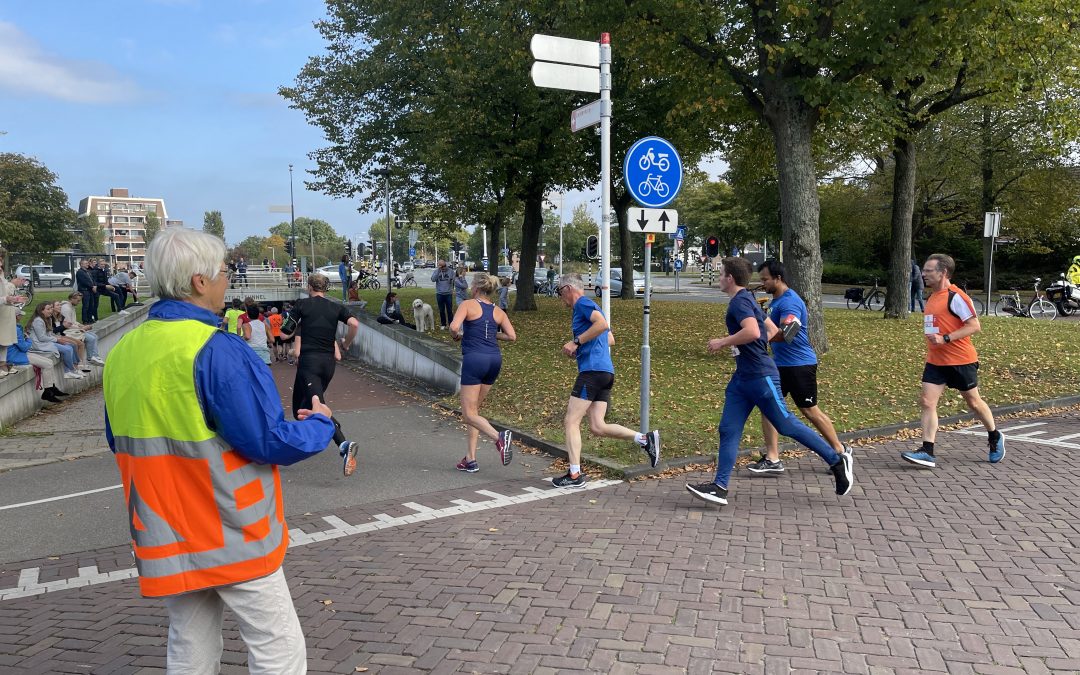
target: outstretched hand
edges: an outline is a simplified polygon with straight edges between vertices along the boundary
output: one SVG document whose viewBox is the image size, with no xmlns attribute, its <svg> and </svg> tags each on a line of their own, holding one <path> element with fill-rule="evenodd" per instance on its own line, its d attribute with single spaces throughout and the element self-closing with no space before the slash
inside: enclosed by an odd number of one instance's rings
<svg viewBox="0 0 1080 675">
<path fill-rule="evenodd" d="M 297 419 L 303 421 L 315 414 L 321 414 L 328 418 L 332 417 L 332 412 L 330 408 L 321 402 L 317 395 L 312 397 L 312 402 L 311 409 L 299 409 L 297 412 Z"/>
</svg>

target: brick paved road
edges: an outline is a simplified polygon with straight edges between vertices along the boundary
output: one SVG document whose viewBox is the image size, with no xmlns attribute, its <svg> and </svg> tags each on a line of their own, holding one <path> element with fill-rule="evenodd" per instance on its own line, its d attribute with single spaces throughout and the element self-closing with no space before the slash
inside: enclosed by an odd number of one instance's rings
<svg viewBox="0 0 1080 675">
<path fill-rule="evenodd" d="M 848 498 L 836 498 L 816 456 L 793 459 L 781 477 L 751 478 L 743 471 L 733 484 L 733 504 L 718 510 L 694 502 L 676 479 L 621 483 L 582 492 L 553 494 L 536 481 L 505 481 L 482 495 L 460 491 L 425 495 L 415 504 L 371 504 L 289 523 L 307 534 L 330 533 L 290 550 L 285 567 L 308 640 L 312 673 L 392 672 L 714 672 L 987 673 L 1080 671 L 1080 538 L 1077 526 L 1075 443 L 1054 440 L 1080 432 L 1076 415 L 1040 419 L 1039 434 L 1011 444 L 1003 465 L 986 464 L 983 435 L 941 433 L 938 470 L 928 472 L 901 464 L 895 455 L 911 443 L 891 442 L 859 449 L 856 487 Z M 0 670 L 35 673 L 159 673 L 164 663 L 165 622 L 160 603 L 138 598 L 133 580 L 125 580 L 0 601 Z M 40 583 L 76 574 L 79 566 L 121 571 L 130 559 L 122 549 L 109 549 L 40 570 Z M 244 673 L 245 649 L 228 621 L 224 673 Z"/>
</svg>

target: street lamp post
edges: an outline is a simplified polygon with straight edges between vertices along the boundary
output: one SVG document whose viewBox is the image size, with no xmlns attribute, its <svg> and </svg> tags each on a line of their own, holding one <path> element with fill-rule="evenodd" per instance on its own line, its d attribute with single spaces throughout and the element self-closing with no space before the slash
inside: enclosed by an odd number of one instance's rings
<svg viewBox="0 0 1080 675">
<path fill-rule="evenodd" d="M 296 206 L 293 200 L 293 164 L 288 164 L 288 219 L 289 223 L 292 227 L 292 234 L 289 234 L 289 240 L 294 244 L 288 247 L 293 249 L 292 256 L 296 257 Z"/>
<path fill-rule="evenodd" d="M 488 251 L 486 235 L 486 224 L 482 224 L 483 255 L 483 261 L 487 267 L 485 267 L 485 271 L 489 271 L 487 269 L 490 265 L 488 258 Z"/>
<path fill-rule="evenodd" d="M 389 184 L 390 170 L 385 168 L 381 168 L 372 172 L 374 175 L 384 177 L 386 225 L 386 232 L 387 236 L 386 240 L 387 280 L 387 289 L 392 288 L 392 247 L 390 215 Z"/>
</svg>

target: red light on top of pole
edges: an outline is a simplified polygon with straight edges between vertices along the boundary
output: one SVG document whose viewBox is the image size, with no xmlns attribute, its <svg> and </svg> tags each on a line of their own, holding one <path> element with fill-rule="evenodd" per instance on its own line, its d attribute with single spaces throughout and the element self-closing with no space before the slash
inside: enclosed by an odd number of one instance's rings
<svg viewBox="0 0 1080 675">
<path fill-rule="evenodd" d="M 600 43 L 603 44 L 610 44 L 610 34 L 608 33 L 602 33 L 600 37 Z"/>
</svg>

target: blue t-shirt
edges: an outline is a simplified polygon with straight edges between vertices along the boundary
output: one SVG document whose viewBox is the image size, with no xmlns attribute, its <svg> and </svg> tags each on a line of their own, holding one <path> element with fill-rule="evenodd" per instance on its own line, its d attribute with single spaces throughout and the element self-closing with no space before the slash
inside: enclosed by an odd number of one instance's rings
<svg viewBox="0 0 1080 675">
<path fill-rule="evenodd" d="M 765 316 L 752 294 L 744 287 L 730 300 L 725 319 L 727 330 L 732 335 L 740 331 L 742 321 L 751 317 L 756 319 L 759 327 L 760 335 L 758 339 L 749 343 L 735 346 L 736 375 L 742 377 L 778 376 L 776 365 L 767 350 L 767 337 L 764 325 Z"/>
<path fill-rule="evenodd" d="M 576 353 L 579 372 L 595 371 L 615 373 L 608 343 L 608 330 L 600 335 L 580 345 Z M 578 336 L 587 331 L 592 325 L 591 316 L 594 311 L 602 312 L 599 306 L 588 297 L 583 296 L 574 304 L 572 319 L 572 330 L 574 336 Z"/>
<path fill-rule="evenodd" d="M 813 365 L 817 363 L 816 353 L 809 342 L 807 329 L 808 321 L 808 313 L 805 304 L 795 291 L 789 288 L 778 298 L 774 298 L 770 304 L 770 319 L 780 329 L 784 318 L 793 315 L 799 320 L 802 326 L 791 343 L 780 341 L 771 343 L 775 362 L 777 366 L 785 367 Z"/>
</svg>

